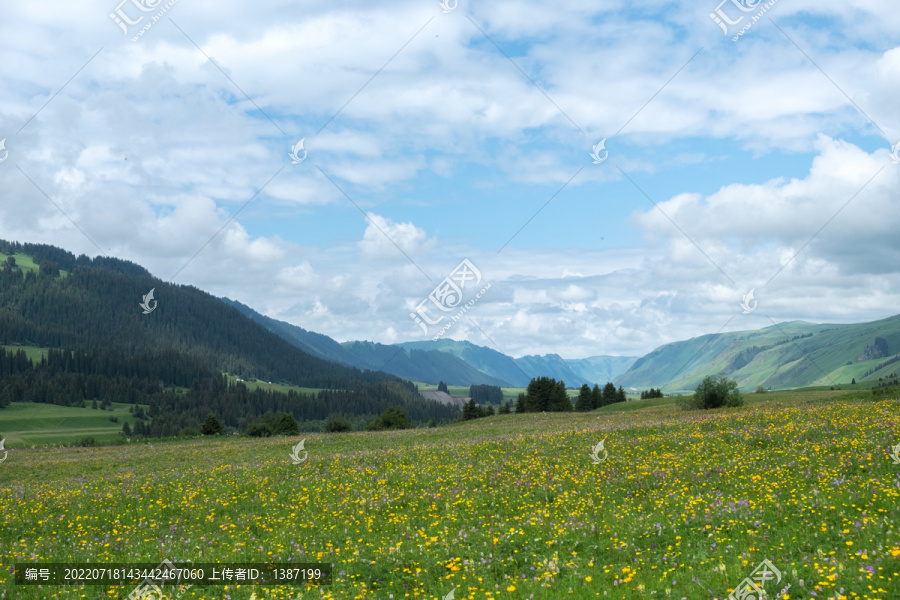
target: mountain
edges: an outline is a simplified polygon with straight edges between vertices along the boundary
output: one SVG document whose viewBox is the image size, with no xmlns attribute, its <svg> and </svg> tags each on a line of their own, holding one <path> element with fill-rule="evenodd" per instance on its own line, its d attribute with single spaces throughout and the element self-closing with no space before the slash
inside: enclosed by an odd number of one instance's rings
<svg viewBox="0 0 900 600">
<path fill-rule="evenodd" d="M 532 378 L 545 376 L 564 381 L 568 387 L 580 387 L 583 383 L 604 385 L 625 372 L 636 361 L 638 357 L 597 356 L 581 359 L 564 359 L 554 353 L 541 356 L 526 356 L 514 359 L 503 353 L 467 342 L 443 339 L 435 341 L 405 342 L 397 345 L 407 348 L 434 350 L 454 354 L 479 371 L 507 381 L 510 387 L 526 387 Z"/>
<path fill-rule="evenodd" d="M 378 368 L 390 373 L 403 373 L 403 376 L 413 380 L 434 383 L 443 381 L 449 385 L 460 385 L 485 384 L 503 386 L 508 386 L 507 382 L 479 371 L 454 355 L 436 350 L 425 350 L 409 349 L 396 345 L 387 345 L 371 342 L 352 341 L 341 344 L 357 361 L 378 366 Z"/>
<path fill-rule="evenodd" d="M 532 377 L 546 376 L 558 380 L 564 381 L 567 387 L 579 387 L 584 384 L 592 385 L 599 382 L 590 381 L 576 374 L 565 360 L 555 353 L 542 356 L 524 356 L 515 360 L 518 367 Z M 600 382 L 601 386 L 607 382 Z"/>
<path fill-rule="evenodd" d="M 509 386 L 508 382 L 482 372 L 451 354 L 434 350 L 407 349 L 401 346 L 355 341 L 341 344 L 329 337 L 259 314 L 250 307 L 223 297 L 224 302 L 234 307 L 248 317 L 303 351 L 318 357 L 361 369 L 381 371 L 414 381 L 437 383 L 443 381 L 450 385 L 462 385 L 483 384 Z"/>
<path fill-rule="evenodd" d="M 325 359 L 323 348 L 314 353 L 304 351 L 242 314 L 238 309 L 192 286 L 175 285 L 155 278 L 142 266 L 115 258 L 78 256 L 48 245 L 10 243 L 0 240 L 0 347 L 0 395 L 0 407 L 9 402 L 26 400 L 76 406 L 91 400 L 120 400 L 149 405 L 156 435 L 173 435 L 183 427 L 199 427 L 198 421 L 211 411 L 231 427 L 242 428 L 248 419 L 268 410 L 290 411 L 299 420 L 323 420 L 333 412 L 374 416 L 395 405 L 403 406 L 412 421 L 453 417 L 453 410 L 436 402 L 423 400 L 412 385 L 386 373 L 360 369 Z M 324 390 L 313 394 L 247 388 L 244 384 L 228 383 L 223 374 Z M 27 358 L 19 346 L 58 349 L 36 362 Z M 315 339 L 327 350 L 327 339 Z"/>
<path fill-rule="evenodd" d="M 575 374 L 590 383 L 596 383 L 602 386 L 607 382 L 611 382 L 626 372 L 637 361 L 639 357 L 609 356 L 594 356 L 582 359 L 566 359 L 566 363 Z"/>
<path fill-rule="evenodd" d="M 355 364 L 352 356 L 344 350 L 340 343 L 325 335 L 309 331 L 294 325 L 262 315 L 251 308 L 239 302 L 226 298 L 221 298 L 223 302 L 235 308 L 249 318 L 301 350 L 311 355 L 327 360 L 359 368 L 360 364 Z"/>
<path fill-rule="evenodd" d="M 638 358 L 601 356 L 572 360 L 563 359 L 557 355 L 531 356 L 514 359 L 500 352 L 464 341 L 447 340 L 408 342 L 390 345 L 359 341 L 339 343 L 328 336 L 306 330 L 300 327 L 262 315 L 240 302 L 224 298 L 222 300 L 264 327 L 300 349 L 314 356 L 361 369 L 378 370 L 411 380 L 432 383 L 443 381 L 448 384 L 465 386 L 484 384 L 506 387 L 525 387 L 533 377 L 546 376 L 565 381 L 568 386 L 577 387 L 584 383 L 602 385 L 624 372 Z"/>
<path fill-rule="evenodd" d="M 900 315 L 877 321 L 858 324 L 816 324 L 800 321 L 784 323 L 758 330 L 706 335 L 662 346 L 636 361 L 627 372 L 615 379 L 617 385 L 640 388 L 659 387 L 666 393 L 691 391 L 707 376 L 725 375 L 736 381 L 742 390 L 753 390 L 760 386 L 781 389 L 817 385 L 835 386 L 849 383 L 855 378 L 858 382 L 886 377 L 895 378 L 900 369 Z"/>
<path fill-rule="evenodd" d="M 454 356 L 479 372 L 503 382 L 500 387 L 525 387 L 532 377 L 518 365 L 516 360 L 500 352 L 465 341 L 442 339 L 434 341 L 405 342 L 397 345 L 406 349 L 422 351 L 435 351 Z"/>
</svg>

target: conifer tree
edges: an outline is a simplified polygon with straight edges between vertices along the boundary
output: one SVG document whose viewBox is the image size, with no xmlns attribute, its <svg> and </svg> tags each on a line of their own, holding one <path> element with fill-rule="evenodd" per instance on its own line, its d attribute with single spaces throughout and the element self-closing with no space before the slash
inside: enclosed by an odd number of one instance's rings
<svg viewBox="0 0 900 600">
<path fill-rule="evenodd" d="M 583 384 L 580 389 L 578 397 L 575 406 L 575 410 L 581 412 L 586 412 L 592 410 L 593 406 L 591 389 L 587 384 Z"/>
</svg>

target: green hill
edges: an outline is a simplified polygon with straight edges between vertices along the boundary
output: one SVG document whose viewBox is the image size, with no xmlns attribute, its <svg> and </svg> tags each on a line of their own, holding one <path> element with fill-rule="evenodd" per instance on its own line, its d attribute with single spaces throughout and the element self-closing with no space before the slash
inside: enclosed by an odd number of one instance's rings
<svg viewBox="0 0 900 600">
<path fill-rule="evenodd" d="M 787 389 L 808 386 L 837 386 L 851 382 L 876 381 L 881 377 L 894 379 L 900 371 L 900 315 L 878 321 L 859 324 L 815 324 L 799 321 L 785 323 L 754 331 L 744 331 L 702 336 L 688 340 L 665 345 L 636 361 L 627 372 L 615 380 L 617 385 L 636 388 L 660 387 L 667 393 L 691 391 L 707 376 L 725 375 L 736 381 L 742 390 L 752 390 L 760 386 L 778 389 Z"/>
<path fill-rule="evenodd" d="M 292 413 L 298 421 L 324 420 L 331 413 L 374 417 L 393 405 L 403 406 L 412 421 L 451 419 L 457 412 L 440 404 L 423 400 L 412 385 L 384 372 L 365 371 L 312 356 L 241 314 L 237 309 L 196 288 L 163 282 L 135 263 L 107 257 L 79 257 L 53 246 L 0 242 L 0 252 L 14 260 L 0 261 L 0 347 L 0 407 L 23 401 L 78 407 L 91 400 L 148 404 L 152 435 L 174 435 L 184 427 L 197 427 L 208 413 L 216 414 L 227 426 L 242 430 L 249 421 L 267 411 Z M 257 386 L 253 389 L 224 377 L 222 373 L 296 387 Z M 139 306 L 151 289 L 155 293 L 149 314 Z M 297 393 L 296 388 L 326 388 L 316 393 Z M 189 390 L 179 396 L 174 388 Z"/>
</svg>

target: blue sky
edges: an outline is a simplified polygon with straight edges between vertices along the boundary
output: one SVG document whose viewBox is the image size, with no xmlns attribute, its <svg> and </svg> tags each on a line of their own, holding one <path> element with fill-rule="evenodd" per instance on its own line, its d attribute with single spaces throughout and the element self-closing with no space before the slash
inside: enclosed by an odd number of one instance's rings
<svg viewBox="0 0 900 600">
<path fill-rule="evenodd" d="M 438 2 L 362 3 L 221 2 L 93 1 L 8 6 L 0 28 L 0 136 L 9 154 L 0 165 L 0 238 L 56 244 L 77 253 L 114 255 L 141 263 L 159 277 L 245 302 L 260 312 L 336 338 L 393 342 L 429 339 L 409 315 L 466 258 L 492 286 L 446 334 L 515 355 L 556 353 L 568 358 L 605 354 L 640 355 L 668 342 L 723 330 L 756 329 L 784 321 L 857 322 L 892 316 L 900 305 L 898 170 L 890 152 L 900 140 L 900 16 L 875 1 L 827 5 L 809 0 L 699 2 L 499 2 L 459 2 L 446 14 Z M 292 165 L 290 149 L 303 138 L 306 159 Z M 608 156 L 594 165 L 591 147 L 604 139 Z M 725 34 L 709 15 L 717 12 L 736 23 Z M 739 304 L 751 288 L 758 306 L 746 315 Z M 109 14 L 142 22 L 120 30 Z M 162 16 L 134 42 L 136 32 L 163 10 Z M 761 17 L 734 42 L 734 35 L 761 12 Z"/>
</svg>

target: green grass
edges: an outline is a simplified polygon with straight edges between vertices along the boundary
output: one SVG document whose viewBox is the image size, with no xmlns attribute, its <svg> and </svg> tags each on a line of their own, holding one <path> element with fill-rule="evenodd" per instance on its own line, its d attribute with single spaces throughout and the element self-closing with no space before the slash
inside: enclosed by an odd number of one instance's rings
<svg viewBox="0 0 900 600">
<path fill-rule="evenodd" d="M 302 387 L 293 385 L 276 383 L 270 383 L 261 380 L 253 381 L 243 380 L 242 383 L 251 391 L 258 389 L 262 389 L 270 391 L 276 391 L 286 393 L 289 391 L 306 394 L 316 394 L 324 388 L 316 388 Z M 238 378 L 234 375 L 227 375 L 229 383 L 236 383 Z"/>
<path fill-rule="evenodd" d="M 16 262 L 16 266 L 24 272 L 32 271 L 37 274 L 39 271 L 39 267 L 30 256 L 21 253 L 17 253 L 12 255 Z M 5 268 L 5 263 L 9 255 L 0 252 L 0 268 Z M 60 269 L 60 277 L 64 277 L 68 276 L 68 272 L 66 270 Z"/>
<path fill-rule="evenodd" d="M 129 412 L 130 404 L 112 403 L 113 411 L 87 408 L 64 407 L 50 404 L 34 403 L 13 403 L 0 410 L 0 435 L 6 439 L 6 449 L 50 445 L 62 445 L 75 443 L 85 436 L 92 436 L 99 443 L 120 439 L 119 433 L 125 421 L 133 428 L 135 420 Z M 117 423 L 109 421 L 110 415 L 119 418 Z"/>
<path fill-rule="evenodd" d="M 680 413 L 670 397 L 615 405 L 588 413 L 504 415 L 439 428 L 375 433 L 319 434 L 267 439 L 232 438 L 180 440 L 95 448 L 13 449 L 0 467 L 0 496 L 6 500 L 0 522 L 0 565 L 22 561 L 159 563 L 162 557 L 198 562 L 334 562 L 335 584 L 301 598 L 440 599 L 454 589 L 457 599 L 723 599 L 766 558 L 781 571 L 782 581 L 765 586 L 770 598 L 790 583 L 789 598 L 889 600 L 900 596 L 900 508 L 896 492 L 900 469 L 887 454 L 900 437 L 900 402 L 814 391 L 749 394 L 744 408 Z M 21 599 L 122 598 L 134 587 L 15 587 L 6 568 L 0 571 L 0 597 Z M 282 600 L 298 597 L 298 589 L 231 585 L 187 588 L 183 599 Z M 310 459 L 298 466 L 289 460 L 290 449 L 302 438 Z M 606 460 L 596 465 L 588 454 L 599 440 L 605 440 Z"/>
<path fill-rule="evenodd" d="M 0 348 L 3 348 L 9 351 L 16 351 L 21 350 L 25 351 L 27 357 L 34 362 L 37 363 L 43 358 L 47 357 L 47 348 L 43 348 L 31 346 L 13 345 L 7 345 L 5 346 L 0 346 Z"/>
</svg>

